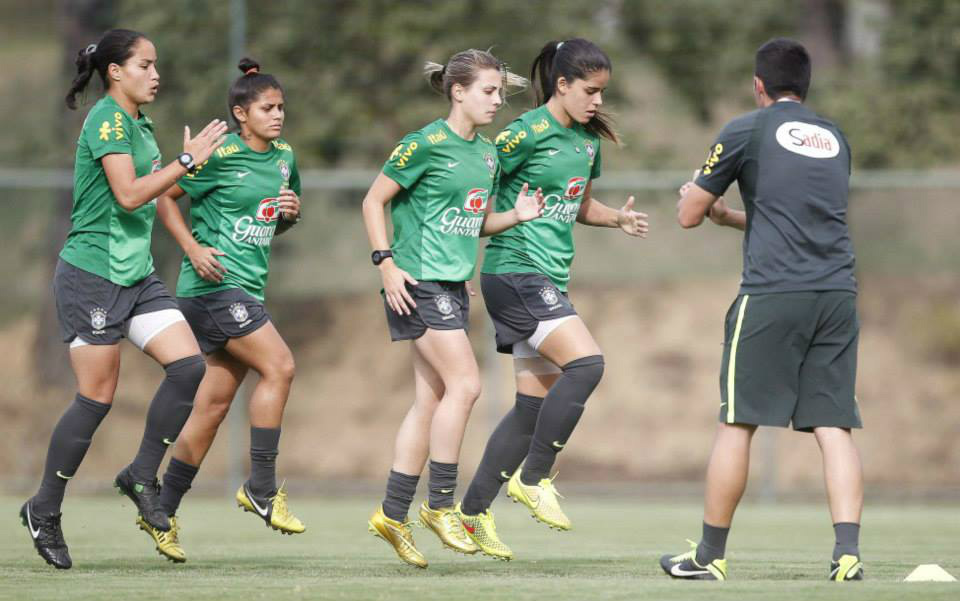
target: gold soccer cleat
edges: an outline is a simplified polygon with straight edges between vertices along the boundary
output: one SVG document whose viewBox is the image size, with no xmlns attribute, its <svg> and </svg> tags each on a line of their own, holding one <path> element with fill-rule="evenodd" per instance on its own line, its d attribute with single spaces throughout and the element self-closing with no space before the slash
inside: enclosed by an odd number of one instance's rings
<svg viewBox="0 0 960 601">
<path fill-rule="evenodd" d="M 401 523 L 385 515 L 381 505 L 367 523 L 369 531 L 392 546 L 394 550 L 402 561 L 419 568 L 426 568 L 428 563 L 424 556 L 416 549 L 411 530 L 411 523 Z"/>
</svg>

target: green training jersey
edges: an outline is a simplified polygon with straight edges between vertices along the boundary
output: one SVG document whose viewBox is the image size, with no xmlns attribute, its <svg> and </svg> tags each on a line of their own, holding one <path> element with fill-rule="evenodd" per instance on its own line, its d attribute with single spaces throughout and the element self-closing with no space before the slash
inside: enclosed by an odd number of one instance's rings
<svg viewBox="0 0 960 601">
<path fill-rule="evenodd" d="M 257 152 L 249 148 L 239 135 L 231 133 L 220 148 L 193 173 L 181 178 L 179 185 L 191 198 L 190 216 L 193 236 L 201 245 L 216 248 L 226 254 L 217 258 L 227 271 L 221 283 L 205 281 L 196 272 L 187 255 L 183 259 L 177 286 L 177 296 L 193 297 L 231 288 L 239 288 L 263 302 L 269 269 L 270 247 L 280 215 L 277 196 L 282 189 L 289 187 L 299 196 L 301 192 L 300 179 L 291 145 L 279 139 L 272 141 L 265 152 Z"/>
<path fill-rule="evenodd" d="M 575 121 L 570 128 L 562 126 L 544 105 L 524 113 L 497 136 L 496 141 L 503 178 L 495 208 L 498 212 L 510 209 L 524 183 L 528 183 L 531 191 L 541 187 L 545 198 L 545 209 L 542 218 L 522 223 L 493 237 L 486 248 L 482 272 L 486 274 L 523 273 L 540 273 L 546 275 L 562 291 L 566 290 L 575 249 L 572 231 L 588 182 L 601 176 L 600 139 Z"/>
<path fill-rule="evenodd" d="M 151 253 L 151 236 L 156 210 L 155 199 L 130 212 L 117 203 L 100 160 L 108 154 L 129 154 L 132 158 L 137 179 L 161 169 L 161 156 L 154 137 L 152 121 L 141 113 L 136 120 L 127 114 L 111 96 L 106 95 L 91 108 L 84 122 L 78 142 L 75 160 L 73 206 L 71 216 L 72 227 L 59 257 L 68 263 L 124 287 L 137 283 L 154 271 Z"/>
<path fill-rule="evenodd" d="M 404 188 L 392 201 L 391 214 L 394 230 L 394 241 L 391 247 L 396 265 L 418 280 L 459 282 L 472 279 L 477 259 L 479 234 L 485 217 L 488 200 L 495 195 L 500 172 L 495 147 L 491 141 L 479 134 L 469 141 L 462 138 L 451 130 L 444 119 L 438 119 L 418 131 L 408 134 L 393 151 L 383 168 L 383 173 Z"/>
</svg>

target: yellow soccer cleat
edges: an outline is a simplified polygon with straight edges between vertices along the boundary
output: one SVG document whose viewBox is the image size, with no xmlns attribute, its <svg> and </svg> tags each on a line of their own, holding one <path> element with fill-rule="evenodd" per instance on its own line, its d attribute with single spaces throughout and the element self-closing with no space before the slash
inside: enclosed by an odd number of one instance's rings
<svg viewBox="0 0 960 601">
<path fill-rule="evenodd" d="M 420 524 L 433 531 L 439 538 L 443 545 L 457 552 L 468 554 L 473 554 L 480 550 L 466 532 L 458 516 L 451 507 L 432 510 L 425 500 L 419 510 Z"/>
<path fill-rule="evenodd" d="M 282 484 L 274 497 L 268 498 L 256 498 L 246 483 L 237 490 L 236 498 L 238 506 L 249 512 L 254 513 L 263 519 L 268 527 L 290 535 L 305 532 L 305 526 L 299 519 L 290 512 L 287 506 L 287 494 Z"/>
<path fill-rule="evenodd" d="M 171 561 L 177 563 L 182 563 L 186 561 L 186 556 L 184 551 L 179 542 L 178 537 L 179 527 L 176 516 L 169 516 L 170 527 L 170 531 L 162 531 L 155 528 L 148 523 L 142 516 L 138 515 L 136 522 L 140 529 L 146 532 L 152 538 L 159 553 Z"/>
<path fill-rule="evenodd" d="M 864 579 L 863 566 L 859 557 L 855 555 L 845 554 L 840 557 L 839 560 L 832 562 L 829 580 L 841 582 L 848 581 L 858 581 Z"/>
<path fill-rule="evenodd" d="M 394 550 L 402 561 L 419 568 L 426 568 L 428 563 L 423 555 L 416 549 L 411 530 L 411 523 L 401 523 L 386 516 L 381 505 L 367 523 L 369 531 L 392 546 Z"/>
<path fill-rule="evenodd" d="M 497 534 L 493 516 L 489 508 L 486 512 L 473 516 L 463 514 L 459 503 L 454 510 L 467 534 L 483 554 L 501 560 L 508 561 L 513 558 L 512 550 L 500 540 Z"/>
<path fill-rule="evenodd" d="M 554 486 L 552 478 L 544 478 L 536 485 L 525 485 L 520 478 L 521 469 L 517 469 L 509 481 L 507 494 L 515 502 L 522 503 L 530 509 L 534 518 L 550 527 L 560 530 L 569 530 L 573 525 L 560 507 L 558 497 L 562 498 Z"/>
</svg>

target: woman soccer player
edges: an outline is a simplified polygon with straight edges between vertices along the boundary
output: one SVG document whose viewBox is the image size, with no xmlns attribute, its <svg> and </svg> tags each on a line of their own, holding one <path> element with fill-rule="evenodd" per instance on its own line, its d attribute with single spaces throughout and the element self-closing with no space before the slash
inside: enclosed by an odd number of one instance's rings
<svg viewBox="0 0 960 601">
<path fill-rule="evenodd" d="M 542 214 L 542 194 L 529 195 L 527 186 L 518 187 L 504 212 L 493 213 L 488 200 L 496 194 L 499 171 L 495 145 L 475 131 L 492 121 L 502 103 L 505 85 L 525 85 L 525 80 L 509 73 L 491 53 L 472 49 L 455 54 L 445 66 L 428 62 L 425 70 L 434 89 L 445 94 L 451 104 L 450 115 L 404 137 L 389 158 L 363 201 L 363 217 L 373 250 L 372 261 L 381 271 L 387 320 L 392 340 L 411 340 L 416 397 L 398 432 L 384 501 L 369 520 L 369 530 L 391 544 L 402 561 L 423 568 L 428 563 L 415 546 L 406 517 L 423 467 L 430 457 L 429 499 L 418 510 L 422 523 L 436 533 L 445 546 L 470 555 L 478 550 L 463 530 L 453 510 L 459 452 L 469 414 L 480 391 L 478 367 L 467 336 L 469 300 L 465 284 L 474 274 L 479 236 L 498 233 Z M 389 246 L 383 208 L 390 202 L 395 241 Z"/>
<path fill-rule="evenodd" d="M 66 97 L 67 106 L 75 110 L 77 94 L 81 94 L 96 71 L 107 93 L 89 111 L 78 141 L 75 164 L 72 227 L 60 255 L 54 278 L 54 291 L 63 341 L 70 344 L 70 360 L 78 382 L 78 392 L 52 433 L 40 490 L 19 511 L 40 556 L 56 568 L 67 569 L 73 565 L 62 532 L 60 510 L 67 481 L 74 477 L 100 423 L 110 408 L 119 377 L 121 338 L 125 337 L 164 367 L 166 375 L 149 407 L 142 443 L 132 463 L 119 473 L 114 484 L 138 506 L 138 521 L 163 532 L 171 526 L 159 506 L 156 474 L 167 447 L 175 441 L 191 410 L 195 393 L 206 369 L 195 339 L 176 303 L 154 271 L 150 248 L 157 196 L 205 160 L 222 143 L 227 124 L 214 119 L 196 138 L 185 127 L 183 153 L 164 168 L 149 118 L 140 112 L 141 106 L 153 102 L 158 90 L 157 54 L 154 45 L 141 33 L 119 29 L 107 32 L 99 42 L 81 50 L 76 62 L 79 71 Z"/>
<path fill-rule="evenodd" d="M 591 184 L 600 174 L 600 137 L 617 142 L 617 137 L 601 110 L 602 95 L 609 82 L 612 66 L 605 52 L 587 40 L 573 39 L 562 42 L 548 42 L 534 61 L 531 76 L 536 82 L 538 107 L 523 114 L 495 138 L 503 173 L 501 198 L 506 198 L 526 184 L 543 189 L 546 201 L 544 217 L 493 237 L 486 250 L 481 282 L 483 296 L 494 323 L 499 352 L 513 353 L 517 387 L 516 404 L 491 435 L 480 465 L 459 509 L 464 527 L 483 552 L 502 559 L 511 559 L 512 551 L 498 539 L 489 508 L 504 482 L 509 481 L 508 495 L 527 506 L 537 519 L 557 529 L 570 529 L 570 522 L 561 509 L 549 474 L 557 454 L 566 444 L 584 409 L 584 405 L 601 378 L 604 367 L 602 353 L 582 320 L 578 317 L 566 293 L 574 252 L 573 223 L 621 229 L 629 235 L 644 237 L 647 231 L 646 215 L 632 211 L 633 196 L 620 211 L 607 207 L 591 197 Z"/>
<path fill-rule="evenodd" d="M 286 534 L 303 533 L 306 527 L 287 509 L 285 488 L 277 487 L 275 469 L 282 417 L 294 375 L 294 356 L 273 324 L 263 304 L 269 268 L 270 246 L 273 236 L 289 229 L 300 218 L 300 180 L 292 147 L 280 138 L 285 116 L 284 92 L 274 76 L 260 72 L 258 63 L 244 58 L 238 65 L 242 74 L 228 92 L 228 105 L 239 132 L 229 134 L 222 148 L 158 199 L 158 215 L 185 252 L 177 287 L 178 302 L 206 357 L 208 367 L 196 397 L 195 408 L 182 431 L 165 474 L 160 501 L 164 514 L 170 518 L 171 528 L 165 532 L 142 523 L 140 527 L 152 536 L 160 553 L 178 563 L 186 560 L 178 539 L 178 525 L 175 515 L 183 496 L 187 492 L 249 368 L 261 376 L 249 402 L 251 477 L 235 494 L 239 506 L 263 519 L 267 526 Z M 185 193 L 191 197 L 191 233 L 175 201 Z"/>
</svg>

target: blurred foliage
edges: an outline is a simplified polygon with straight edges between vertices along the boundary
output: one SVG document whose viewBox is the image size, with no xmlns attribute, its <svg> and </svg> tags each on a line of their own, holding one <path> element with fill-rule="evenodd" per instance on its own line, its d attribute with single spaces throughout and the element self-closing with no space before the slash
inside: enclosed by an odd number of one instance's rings
<svg viewBox="0 0 960 601">
<path fill-rule="evenodd" d="M 403 134 L 447 112 L 446 100 L 429 90 L 420 73 L 425 59 L 440 62 L 459 49 L 490 47 L 522 75 L 546 40 L 580 36 L 596 40 L 613 58 L 615 69 L 610 99 L 629 147 L 613 165 L 649 164 L 645 157 L 662 156 L 659 167 L 687 167 L 690 158 L 683 153 L 658 149 L 642 134 L 638 121 L 707 138 L 733 110 L 753 107 L 749 91 L 754 51 L 765 40 L 780 34 L 805 41 L 816 59 L 810 106 L 838 122 L 850 138 L 857 167 L 892 168 L 955 165 L 960 152 L 960 120 L 954 95 L 960 85 L 960 1 L 942 0 L 604 0 L 589 3 L 572 0 L 447 0 L 341 0 L 247 1 L 247 52 L 278 77 L 288 92 L 288 132 L 306 167 L 375 167 Z M 117 24 L 142 30 L 156 42 L 160 54 L 161 96 L 148 111 L 157 123 L 161 145 L 168 157 L 179 148 L 181 124 L 200 127 L 211 118 L 227 116 L 226 89 L 237 74 L 229 52 L 230 3 L 225 1 L 167 0 L 117 0 Z M 60 66 L 78 50 L 63 43 L 70 18 L 55 0 L 36 0 L 27 11 L 22 3 L 12 3 L 0 27 L 0 61 L 11 66 L 0 86 L 0 125 L 7 134 L 0 144 L 0 164 L 68 166 L 73 137 L 56 130 L 67 80 Z M 513 97 L 493 127 L 500 126 L 533 103 L 530 92 Z M 637 100 L 635 90 L 666 85 L 670 95 L 654 104 Z M 864 51 L 853 37 L 867 35 L 879 41 Z M 864 6 L 873 17 L 863 22 Z"/>
</svg>

